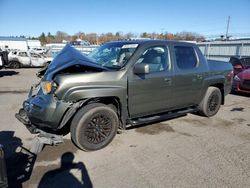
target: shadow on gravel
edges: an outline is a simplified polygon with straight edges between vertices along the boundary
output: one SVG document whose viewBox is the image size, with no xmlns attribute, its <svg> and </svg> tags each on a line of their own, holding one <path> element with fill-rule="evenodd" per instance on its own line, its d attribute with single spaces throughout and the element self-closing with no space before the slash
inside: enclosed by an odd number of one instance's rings
<svg viewBox="0 0 250 188">
<path fill-rule="evenodd" d="M 61 187 L 59 188 L 68 187 L 81 187 L 92 188 L 92 183 L 87 170 L 85 166 L 82 162 L 74 163 L 74 154 L 71 152 L 76 152 L 76 149 L 71 147 L 71 145 L 67 144 L 70 141 L 66 141 L 66 145 L 65 144 L 57 147 L 51 147 L 44 151 L 47 156 L 48 157 L 44 157 L 43 152 L 38 155 L 34 154 L 24 147 L 21 139 L 15 136 L 13 131 L 0 131 L 0 143 L 4 148 L 8 182 L 10 188 L 19 188 L 26 187 L 26 185 L 30 185 L 34 188 L 34 184 L 39 184 L 38 187 L 40 188 Z M 45 162 L 49 160 L 47 158 L 55 158 L 54 160 L 61 155 L 61 166 L 56 169 L 57 165 L 42 166 L 38 166 L 34 167 L 36 161 L 39 162 L 43 161 Z M 65 152 L 65 146 L 67 150 L 69 146 L 71 151 Z M 76 174 L 72 174 L 72 170 L 77 172 Z M 64 153 L 60 150 L 64 148 Z M 61 153 L 61 154 L 56 153 L 58 152 Z"/>
<path fill-rule="evenodd" d="M 82 162 L 75 163 L 73 162 L 74 158 L 74 154 L 71 152 L 67 152 L 62 155 L 61 160 L 61 165 L 59 168 L 46 172 L 42 178 L 38 186 L 38 188 L 50 188 L 61 187 L 59 188 L 66 187 L 72 187 L 76 188 L 80 187 L 93 188 L 92 183 L 85 166 Z M 80 179 L 77 179 L 71 172 L 71 170 L 78 170 L 80 174 Z"/>
<path fill-rule="evenodd" d="M 8 90 L 6 91 L 0 91 L 0 94 L 24 94 L 29 92 L 29 90 L 14 90 L 10 91 L 12 90 Z"/>
<path fill-rule="evenodd" d="M 238 111 L 236 112 L 243 112 L 244 110 L 244 108 L 240 107 L 235 107 L 230 110 L 232 112 Z"/>
<path fill-rule="evenodd" d="M 9 76 L 11 76 L 19 74 L 19 72 L 6 70 L 0 70 L 0 77 Z"/>
<path fill-rule="evenodd" d="M 22 146 L 22 142 L 20 138 L 14 136 L 14 131 L 4 131 L 0 132 L 0 142 L 4 147 L 5 157 L 6 161 L 7 173 L 9 187 L 17 188 L 21 188 L 23 183 L 30 179 L 32 172 L 36 159 L 36 155 L 32 153 L 27 149 Z"/>
</svg>

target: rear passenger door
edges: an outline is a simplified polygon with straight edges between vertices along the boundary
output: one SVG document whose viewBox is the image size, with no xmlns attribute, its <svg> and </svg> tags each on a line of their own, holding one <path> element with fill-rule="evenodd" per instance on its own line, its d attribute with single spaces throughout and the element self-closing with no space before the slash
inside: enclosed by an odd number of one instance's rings
<svg viewBox="0 0 250 188">
<path fill-rule="evenodd" d="M 200 60 L 198 54 L 198 49 L 196 49 L 191 45 L 174 45 L 172 50 L 175 53 L 173 53 L 175 61 L 174 68 L 175 70 L 172 82 L 173 82 L 173 100 L 175 104 L 175 107 L 179 108 L 180 107 L 184 107 L 196 104 L 199 102 L 200 95 L 205 72 L 203 71 L 208 70 Z"/>
<path fill-rule="evenodd" d="M 44 66 L 45 61 L 44 60 L 40 55 L 35 53 L 31 53 L 30 56 L 31 54 L 31 64 L 32 66 L 37 67 Z"/>
<path fill-rule="evenodd" d="M 27 52 L 19 52 L 18 54 L 18 58 L 20 62 L 23 66 L 29 66 L 31 63 L 30 57 L 28 56 Z"/>
</svg>

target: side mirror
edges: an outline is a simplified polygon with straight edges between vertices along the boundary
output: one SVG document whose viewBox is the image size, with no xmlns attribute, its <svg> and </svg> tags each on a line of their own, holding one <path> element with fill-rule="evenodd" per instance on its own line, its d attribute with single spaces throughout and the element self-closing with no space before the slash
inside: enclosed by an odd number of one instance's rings
<svg viewBox="0 0 250 188">
<path fill-rule="evenodd" d="M 242 65 L 238 64 L 237 64 L 233 67 L 236 69 L 243 69 Z"/>
<path fill-rule="evenodd" d="M 148 74 L 149 72 L 149 65 L 144 63 L 137 63 L 136 65 L 135 63 L 134 70 L 134 74 Z"/>
</svg>

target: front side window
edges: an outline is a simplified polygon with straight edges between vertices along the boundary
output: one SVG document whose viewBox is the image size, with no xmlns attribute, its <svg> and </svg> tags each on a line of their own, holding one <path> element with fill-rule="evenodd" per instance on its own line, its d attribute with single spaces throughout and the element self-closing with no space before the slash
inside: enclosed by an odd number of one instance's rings
<svg viewBox="0 0 250 188">
<path fill-rule="evenodd" d="M 156 72 L 160 72 L 168 69 L 169 67 L 169 58 L 167 49 L 164 47 L 161 46 L 157 47 L 151 47 L 144 51 L 144 52 L 135 64 L 140 63 L 148 64 L 149 66 L 149 72 L 151 73 Z"/>
<path fill-rule="evenodd" d="M 176 60 L 177 66 L 181 69 L 191 69 L 196 67 L 198 63 L 198 60 L 195 51 L 193 47 L 183 46 L 175 46 L 174 48 Z"/>
<path fill-rule="evenodd" d="M 138 46 L 138 44 L 118 43 L 107 43 L 93 51 L 88 56 L 92 58 L 99 64 L 105 67 L 116 69 L 118 70 L 119 69 L 125 65 L 130 58 L 134 53 Z"/>
</svg>

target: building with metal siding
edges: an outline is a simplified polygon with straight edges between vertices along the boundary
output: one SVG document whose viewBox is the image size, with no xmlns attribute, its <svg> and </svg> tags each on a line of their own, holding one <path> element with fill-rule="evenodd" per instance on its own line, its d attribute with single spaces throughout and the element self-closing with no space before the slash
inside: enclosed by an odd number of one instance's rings
<svg viewBox="0 0 250 188">
<path fill-rule="evenodd" d="M 41 47 L 41 44 L 39 40 L 29 40 L 25 38 L 15 37 L 0 37 L 0 47 L 2 50 L 9 49 L 15 49 L 24 50 L 28 50 L 28 46 L 30 48 L 37 47 Z"/>
<path fill-rule="evenodd" d="M 27 40 L 27 45 L 28 43 L 29 48 L 40 48 L 41 46 L 41 42 L 38 40 Z"/>
<path fill-rule="evenodd" d="M 197 43 L 197 44 L 204 55 L 208 59 L 221 60 L 225 61 L 229 61 L 230 57 L 233 56 L 240 56 L 238 57 L 250 56 L 250 40 L 237 40 L 233 41 L 217 41 L 207 42 Z"/>
</svg>

